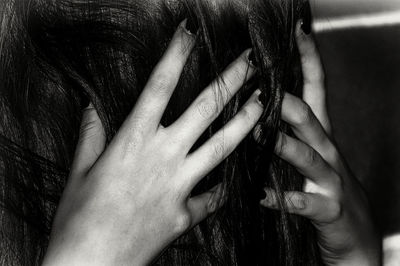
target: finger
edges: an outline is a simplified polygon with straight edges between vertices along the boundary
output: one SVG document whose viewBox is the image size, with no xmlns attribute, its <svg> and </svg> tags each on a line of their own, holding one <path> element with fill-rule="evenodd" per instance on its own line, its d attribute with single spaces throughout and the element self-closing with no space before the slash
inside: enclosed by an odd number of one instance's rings
<svg viewBox="0 0 400 266">
<path fill-rule="evenodd" d="M 306 144 L 283 133 L 278 133 L 278 140 L 275 148 L 275 152 L 278 156 L 292 165 L 297 169 L 300 173 L 309 178 L 317 184 L 323 187 L 329 188 L 333 184 L 339 181 L 340 179 L 333 168 L 321 157 L 321 155 L 312 148 Z"/>
<path fill-rule="evenodd" d="M 292 126 L 293 131 L 298 138 L 313 148 L 329 163 L 336 169 L 338 169 L 337 165 L 339 160 L 339 154 L 335 146 L 331 141 L 320 123 L 313 112 L 309 105 L 300 99 L 286 92 L 283 100 L 281 116 L 283 120 Z"/>
<path fill-rule="evenodd" d="M 280 206 L 276 192 L 269 188 L 265 189 L 266 194 L 266 198 L 260 201 L 261 205 L 268 208 L 278 210 L 285 210 L 290 213 L 300 215 L 304 217 L 308 218 L 316 222 L 321 223 L 328 222 L 333 220 L 339 215 L 341 211 L 340 204 L 324 196 L 319 194 L 298 192 L 285 192 L 283 195 L 283 205 L 285 206 Z"/>
<path fill-rule="evenodd" d="M 218 165 L 231 153 L 248 134 L 256 124 L 263 112 L 263 107 L 258 98 L 260 94 L 260 90 L 256 90 L 250 98 L 232 120 L 231 120 L 221 129 L 205 143 L 193 153 L 187 156 L 184 166 L 184 173 L 190 173 L 190 179 L 186 176 L 182 181 L 185 187 L 188 186 L 190 191 L 203 177 Z"/>
<path fill-rule="evenodd" d="M 86 173 L 92 166 L 96 161 L 103 151 L 105 146 L 106 141 L 106 137 L 105 132 L 100 119 L 94 106 L 91 104 L 84 110 L 81 124 L 79 140 L 76 148 L 73 166 L 72 165 L 72 170 L 76 173 Z"/>
<path fill-rule="evenodd" d="M 328 116 L 326 105 L 326 94 L 324 80 L 324 72 L 321 60 L 315 43 L 312 36 L 305 34 L 301 27 L 301 23 L 298 23 L 296 27 L 296 39 L 301 58 L 302 68 L 304 80 L 303 99 L 309 105 L 324 128 L 329 135 L 331 132 L 330 120 Z"/>
<path fill-rule="evenodd" d="M 228 102 L 237 92 L 255 73 L 255 69 L 249 62 L 248 57 L 251 51 L 252 50 L 247 50 L 222 73 L 221 77 L 213 82 L 204 90 L 184 113 L 170 128 L 180 140 L 183 146 L 184 145 L 188 151 L 191 147 L 200 136 L 218 116 Z"/>
<path fill-rule="evenodd" d="M 223 195 L 222 186 L 223 185 L 219 184 L 207 192 L 194 197 L 190 198 L 187 205 L 192 217 L 192 227 L 196 225 L 202 221 L 221 207 L 225 203 Z"/>
<path fill-rule="evenodd" d="M 195 36 L 186 29 L 186 20 L 180 24 L 173 37 L 165 53 L 153 71 L 147 83 L 134 108 L 127 120 L 127 128 L 137 128 L 139 123 L 140 128 L 146 128 L 152 130 L 156 130 L 172 94 L 179 80 L 185 64 L 195 44 Z"/>
</svg>

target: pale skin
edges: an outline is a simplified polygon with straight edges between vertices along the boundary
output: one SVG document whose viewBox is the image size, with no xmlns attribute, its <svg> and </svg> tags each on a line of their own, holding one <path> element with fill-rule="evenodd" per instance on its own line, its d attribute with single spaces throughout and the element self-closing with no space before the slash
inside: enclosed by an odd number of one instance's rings
<svg viewBox="0 0 400 266">
<path fill-rule="evenodd" d="M 262 114 L 264 108 L 257 98 L 261 91 L 256 90 L 235 117 L 198 149 L 190 154 L 189 151 L 196 141 L 218 115 L 228 101 L 255 72 L 255 68 L 247 61 L 250 50 L 246 51 L 223 72 L 221 76 L 225 83 L 215 81 L 208 86 L 176 122 L 168 127 L 160 126 L 160 120 L 178 81 L 186 61 L 195 43 L 195 36 L 185 29 L 186 20 L 178 28 L 171 41 L 169 47 L 151 75 L 135 106 L 110 144 L 106 148 L 104 130 L 95 109 L 89 106 L 84 112 L 80 139 L 68 182 L 59 205 L 53 226 L 49 247 L 43 265 L 147 265 L 156 257 L 174 240 L 204 219 L 222 205 L 221 194 L 218 186 L 206 193 L 193 197 L 189 197 L 193 187 L 210 171 L 226 158 L 254 127 Z M 220 94 L 221 101 L 215 101 L 216 91 Z"/>
<path fill-rule="evenodd" d="M 172 126 L 162 127 L 160 121 L 187 59 L 195 43 L 195 37 L 185 29 L 185 20 L 176 31 L 166 52 L 154 70 L 135 106 L 110 144 L 106 146 L 105 133 L 95 108 L 91 105 L 84 110 L 80 137 L 67 185 L 58 208 L 52 230 L 50 243 L 43 265 L 148 265 L 174 240 L 213 213 L 223 204 L 223 196 L 218 186 L 205 193 L 195 197 L 189 197 L 193 187 L 209 172 L 225 159 L 252 130 L 263 112 L 263 107 L 258 98 L 260 91 L 256 90 L 236 116 L 196 151 L 188 152 L 202 133 L 218 115 L 228 101 L 257 70 L 247 59 L 250 50 L 246 51 L 222 73 L 223 83 L 212 82 Z M 298 44 L 302 53 L 303 69 L 305 76 L 304 101 L 286 93 L 282 109 L 282 119 L 292 125 L 298 139 L 291 138 L 281 133 L 277 146 L 277 154 L 298 168 L 308 179 L 303 192 L 288 192 L 288 211 L 311 218 L 321 237 L 319 243 L 325 260 L 332 265 L 377 265 L 371 255 L 376 253 L 373 230 L 365 197 L 355 180 L 347 171 L 341 158 L 325 132 L 331 129 L 325 106 L 325 94 L 322 79 L 323 73 L 311 38 L 298 34 Z M 261 201 L 262 205 L 272 208 L 277 208 L 272 189 L 266 189 L 269 200 Z M 216 89 L 222 94 L 222 101 L 215 101 Z M 299 203 L 305 203 L 305 208 L 294 208 Z M 307 159 L 310 154 L 315 155 L 311 161 Z M 355 264 L 365 256 L 362 264 Z M 329 249 L 334 253 L 323 252 Z"/>
<path fill-rule="evenodd" d="M 381 249 L 380 238 L 372 219 L 367 198 L 359 183 L 349 170 L 332 139 L 331 134 L 331 125 L 326 106 L 326 93 L 324 83 L 324 74 L 319 54 L 311 36 L 303 33 L 298 24 L 297 29 L 297 41 L 301 57 L 304 80 L 303 100 L 287 93 L 284 98 L 282 108 L 282 120 L 289 124 L 297 138 L 292 138 L 281 132 L 276 145 L 275 153 L 280 157 L 294 166 L 306 179 L 303 191 L 285 191 L 285 206 L 287 211 L 310 219 L 318 231 L 318 242 L 324 262 L 328 265 L 353 266 L 360 265 L 381 265 Z M 279 209 L 283 207 L 278 204 L 275 192 L 270 188 L 265 188 L 267 196 L 261 203 L 265 207 Z"/>
</svg>

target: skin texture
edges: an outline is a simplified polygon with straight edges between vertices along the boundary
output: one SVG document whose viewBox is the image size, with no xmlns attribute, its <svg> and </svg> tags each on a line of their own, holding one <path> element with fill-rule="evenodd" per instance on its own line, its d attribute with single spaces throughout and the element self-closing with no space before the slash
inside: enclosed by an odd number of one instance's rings
<svg viewBox="0 0 400 266">
<path fill-rule="evenodd" d="M 381 265 L 381 253 L 380 238 L 372 219 L 369 204 L 365 194 L 359 183 L 349 170 L 345 161 L 341 156 L 331 137 L 331 126 L 326 107 L 324 80 L 324 75 L 321 62 L 315 45 L 311 36 L 303 33 L 299 24 L 297 28 L 297 41 L 302 59 L 304 82 L 303 100 L 287 93 L 284 98 L 282 109 L 282 119 L 291 126 L 297 138 L 293 138 L 281 133 L 277 142 L 275 153 L 280 157 L 294 166 L 306 179 L 303 191 L 285 191 L 285 206 L 279 206 L 274 190 L 265 187 L 267 197 L 260 202 L 263 206 L 274 209 L 280 209 L 284 208 L 290 213 L 296 214 L 311 219 L 317 230 L 321 252 L 324 262 L 328 265 Z M 255 133 L 257 137 L 257 127 Z"/>
<path fill-rule="evenodd" d="M 193 187 L 210 171 L 228 156 L 248 133 L 254 128 L 263 111 L 263 107 L 258 100 L 259 90 L 255 91 L 236 116 L 211 138 L 195 151 L 189 154 L 189 151 L 201 134 L 219 114 L 229 100 L 254 73 L 255 69 L 249 65 L 247 50 L 225 70 L 221 77 L 225 82 L 214 82 L 207 87 L 175 123 L 166 128 L 160 125 L 160 121 L 187 59 L 195 42 L 195 36 L 185 29 L 186 21 L 182 21 L 174 35 L 167 50 L 161 60 L 155 68 L 135 106 L 110 144 L 105 148 L 105 134 L 96 110 L 90 105 L 83 114 L 81 133 L 69 179 L 57 212 L 52 230 L 50 243 L 43 265 L 147 265 L 162 252 L 167 245 L 212 213 L 224 203 L 218 186 L 203 194 L 193 197 L 189 197 Z M 220 90 L 222 101 L 215 101 L 215 92 Z"/>
<path fill-rule="evenodd" d="M 212 82 L 177 121 L 167 128 L 160 125 L 160 121 L 195 41 L 194 36 L 184 29 L 185 20 L 176 32 L 167 51 L 153 72 L 136 105 L 109 146 L 105 147 L 105 133 L 96 111 L 91 105 L 84 111 L 80 139 L 68 183 L 59 206 L 52 230 L 51 239 L 43 265 L 145 265 L 150 263 L 174 240 L 219 208 L 224 203 L 218 186 L 205 193 L 195 197 L 190 197 L 191 190 L 203 177 L 229 155 L 246 135 L 251 131 L 262 114 L 263 108 L 257 99 L 260 91 L 256 90 L 239 113 L 222 129 L 202 146 L 189 154 L 191 148 L 201 134 L 218 115 L 228 101 L 256 71 L 247 60 L 248 50 L 227 68 L 223 75 L 224 83 Z M 303 100 L 289 94 L 285 95 L 282 108 L 282 119 L 292 126 L 296 139 L 281 133 L 276 146 L 276 154 L 296 167 L 307 178 L 303 192 L 286 192 L 286 211 L 309 218 L 317 228 L 322 255 L 327 265 L 380 265 L 380 245 L 370 213 L 367 199 L 359 184 L 349 171 L 334 144 L 329 137 L 331 128 L 325 105 L 325 95 L 322 66 L 311 37 L 305 35 L 297 27 L 298 46 L 301 52 L 305 82 Z M 260 203 L 266 207 L 276 209 L 283 208 L 278 203 L 273 190 L 266 188 L 267 198 Z M 215 89 L 222 93 L 223 102 L 215 102 Z M 219 88 L 223 84 L 227 88 Z"/>
</svg>

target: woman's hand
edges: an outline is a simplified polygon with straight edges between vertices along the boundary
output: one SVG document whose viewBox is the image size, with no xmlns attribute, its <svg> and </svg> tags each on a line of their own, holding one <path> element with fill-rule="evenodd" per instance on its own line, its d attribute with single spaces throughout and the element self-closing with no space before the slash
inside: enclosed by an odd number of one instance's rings
<svg viewBox="0 0 400 266">
<path fill-rule="evenodd" d="M 215 211 L 222 203 L 222 194 L 218 186 L 206 193 L 193 197 L 189 197 L 193 187 L 209 172 L 228 156 L 252 129 L 263 112 L 263 107 L 258 100 L 259 90 L 255 91 L 239 113 L 210 139 L 195 151 L 189 154 L 189 150 L 200 136 L 209 126 L 230 99 L 255 72 L 248 59 L 249 50 L 245 52 L 225 70 L 221 77 L 225 82 L 215 81 L 207 87 L 175 123 L 168 127 L 160 126 L 160 120 L 177 83 L 186 61 L 195 43 L 195 35 L 186 29 L 185 20 L 177 30 L 165 54 L 154 70 L 137 103 L 110 144 L 105 148 L 105 133 L 95 109 L 92 105 L 84 111 L 81 133 L 69 179 L 57 212 L 53 226 L 49 248 L 43 265 L 142 265 L 150 263 L 171 242 Z M 221 95 L 218 99 L 214 95 Z"/>
<path fill-rule="evenodd" d="M 325 98 L 324 75 L 318 52 L 311 36 L 304 34 L 298 24 L 297 33 L 297 40 L 303 66 L 304 86 L 303 100 L 287 93 L 284 98 L 282 109 L 282 119 L 290 125 L 297 138 L 280 133 L 276 148 L 276 154 L 297 168 L 306 178 L 303 191 L 289 191 L 284 194 L 286 204 L 285 208 L 288 212 L 300 215 L 311 219 L 318 232 L 320 249 L 324 262 L 328 265 L 380 265 L 381 256 L 380 239 L 373 222 L 367 198 L 358 181 L 354 178 L 330 137 L 331 129 L 330 121 L 327 114 Z M 260 202 L 265 207 L 276 209 L 282 208 L 278 203 L 275 192 L 271 188 L 266 188 L 266 198 Z"/>
</svg>

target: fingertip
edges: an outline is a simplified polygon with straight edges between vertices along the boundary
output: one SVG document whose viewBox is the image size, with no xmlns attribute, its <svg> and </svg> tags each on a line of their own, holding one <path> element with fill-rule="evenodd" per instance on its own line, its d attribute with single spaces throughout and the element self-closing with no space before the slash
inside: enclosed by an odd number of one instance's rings
<svg viewBox="0 0 400 266">
<path fill-rule="evenodd" d="M 304 18 L 302 18 L 297 21 L 295 28 L 295 37 L 299 51 L 302 56 L 306 56 L 312 52 L 315 52 L 315 47 L 316 47 L 313 34 L 312 33 L 312 27 L 311 22 L 307 22 Z"/>
<path fill-rule="evenodd" d="M 242 52 L 238 58 L 240 61 L 246 63 L 243 65 L 241 65 L 241 67 L 245 67 L 247 73 L 248 79 L 253 76 L 253 75 L 256 71 L 258 66 L 256 65 L 258 64 L 253 50 L 252 48 L 248 48 Z"/>
<path fill-rule="evenodd" d="M 210 193 L 208 202 L 207 203 L 207 210 L 209 214 L 213 213 L 219 209 L 225 204 L 225 200 L 223 188 L 222 183 L 219 183 L 208 191 L 208 193 Z"/>
<path fill-rule="evenodd" d="M 253 49 L 251 49 L 246 51 L 247 58 L 249 65 L 253 68 L 257 68 L 258 64 L 254 53 Z"/>
<path fill-rule="evenodd" d="M 268 208 L 269 206 L 265 203 L 265 199 L 263 199 L 259 201 L 259 204 L 264 207 Z"/>
<path fill-rule="evenodd" d="M 221 208 L 225 203 L 224 197 L 223 197 L 220 195 L 214 195 L 210 200 L 207 205 L 207 210 L 208 214 L 211 214 L 215 212 Z"/>
<path fill-rule="evenodd" d="M 179 25 L 176 31 L 176 33 L 180 33 L 182 34 L 177 34 L 178 36 L 178 38 L 183 39 L 184 43 L 186 43 L 191 47 L 193 46 L 196 40 L 198 32 L 198 26 L 194 26 L 196 25 L 188 19 L 184 19 Z"/>
<path fill-rule="evenodd" d="M 268 208 L 272 207 L 272 204 L 270 200 L 266 197 L 264 198 L 259 201 L 260 205 L 261 205 Z"/>
<path fill-rule="evenodd" d="M 193 29 L 188 29 L 188 19 L 184 19 L 178 26 L 173 36 L 169 46 L 170 49 L 166 50 L 168 55 L 168 51 L 173 51 L 174 56 L 176 56 L 176 52 L 178 52 L 178 58 L 182 58 L 182 59 L 185 63 L 188 56 L 189 56 L 195 44 L 197 36 L 197 32 L 192 32 Z"/>
<path fill-rule="evenodd" d="M 296 40 L 299 50 L 300 54 L 304 55 L 306 51 L 306 47 L 310 45 L 309 44 L 313 42 L 313 38 L 312 38 L 311 34 L 306 34 L 303 29 L 302 24 L 303 26 L 303 20 L 301 19 L 297 22 L 296 26 L 296 30 L 295 37 L 296 35 Z"/>
<path fill-rule="evenodd" d="M 106 134 L 103 125 L 94 105 L 90 102 L 89 105 L 85 108 L 83 110 L 82 118 L 80 127 L 79 138 L 76 148 L 74 161 L 72 169 L 75 173 L 84 174 L 91 168 L 105 148 L 106 140 Z"/>
<path fill-rule="evenodd" d="M 94 106 L 92 102 L 89 102 L 88 106 L 84 109 L 89 109 L 94 108 Z"/>
<path fill-rule="evenodd" d="M 291 205 L 290 208 L 296 210 L 301 211 L 305 209 L 306 209 L 307 205 L 307 201 L 305 196 L 300 193 L 294 193 L 289 199 Z"/>
<path fill-rule="evenodd" d="M 190 36 L 195 38 L 197 35 L 199 30 L 199 26 L 196 20 L 192 18 L 190 19 L 186 18 L 180 23 L 179 27 L 180 27 Z"/>
<path fill-rule="evenodd" d="M 100 119 L 97 113 L 97 111 L 94 106 L 90 101 L 89 104 L 83 109 L 82 118 L 82 124 L 84 124 L 88 123 L 92 121 L 96 121 L 96 120 Z"/>
<path fill-rule="evenodd" d="M 302 36 L 300 35 L 304 35 L 304 33 L 301 27 L 303 22 L 302 19 L 299 19 L 296 24 L 295 29 L 296 34 L 295 34 L 297 38 L 300 37 Z"/>
<path fill-rule="evenodd" d="M 208 191 L 196 196 L 189 198 L 187 206 L 193 218 L 192 222 L 192 226 L 196 225 L 206 218 L 211 215 L 223 206 L 226 202 L 226 198 L 224 192 L 222 188 L 222 184 L 220 183 Z"/>
<path fill-rule="evenodd" d="M 259 89 L 257 89 L 254 93 L 253 95 L 255 96 L 258 104 L 263 108 L 265 107 L 262 101 L 262 91 Z"/>
<path fill-rule="evenodd" d="M 265 199 L 260 200 L 260 202 L 259 202 L 261 206 L 271 209 L 278 209 L 278 208 L 275 202 L 271 201 L 267 196 Z"/>
<path fill-rule="evenodd" d="M 301 9 L 301 28 L 304 33 L 308 35 L 311 33 L 312 29 L 312 22 L 313 18 L 312 17 L 311 6 L 309 1 L 306 1 L 303 5 Z"/>
<path fill-rule="evenodd" d="M 92 103 L 89 103 L 89 104 L 83 111 L 80 130 L 80 139 L 81 143 L 83 141 L 89 137 L 95 136 L 99 136 L 102 142 L 104 142 L 103 139 L 105 139 L 105 131 L 101 120 L 98 114 L 96 109 Z"/>
<path fill-rule="evenodd" d="M 260 201 L 260 204 L 265 207 L 270 208 L 277 208 L 277 203 L 276 194 L 272 189 L 268 188 L 264 188 L 263 190 L 265 194 L 264 198 Z"/>
</svg>

